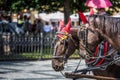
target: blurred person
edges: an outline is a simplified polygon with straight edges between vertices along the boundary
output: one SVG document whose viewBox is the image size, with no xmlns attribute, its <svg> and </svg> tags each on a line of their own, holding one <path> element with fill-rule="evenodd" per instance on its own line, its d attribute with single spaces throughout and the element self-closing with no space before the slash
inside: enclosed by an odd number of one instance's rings
<svg viewBox="0 0 120 80">
<path fill-rule="evenodd" d="M 57 22 L 51 22 L 51 27 L 52 33 L 55 33 L 57 31 L 57 27 L 58 27 L 56 23 Z"/>
<path fill-rule="evenodd" d="M 23 27 L 24 33 L 29 33 L 30 29 L 30 25 L 29 18 L 27 15 L 23 15 L 25 16 L 22 18 L 24 18 L 24 22 Z"/>
<path fill-rule="evenodd" d="M 43 25 L 44 27 L 42 20 L 40 19 L 38 19 L 37 23 L 38 33 L 44 32 L 43 31 Z"/>
<path fill-rule="evenodd" d="M 12 21 L 11 14 L 8 15 L 8 19 L 10 30 L 11 32 L 17 34 L 15 30 L 15 26 L 13 22 Z"/>
<path fill-rule="evenodd" d="M 24 21 L 23 20 L 23 16 L 21 14 L 18 19 L 17 26 L 16 25 L 16 30 L 17 34 L 23 34 L 24 33 L 23 28 Z"/>
<path fill-rule="evenodd" d="M 98 14 L 101 15 L 105 15 L 109 16 L 109 14 L 107 14 L 106 10 L 105 12 L 105 8 L 98 8 L 100 9 L 96 9 L 98 10 Z"/>
<path fill-rule="evenodd" d="M 51 25 L 48 24 L 50 23 L 46 22 L 43 28 L 44 32 L 44 35 L 46 35 L 50 33 L 51 29 Z"/>
<path fill-rule="evenodd" d="M 0 27 L 3 27 L 1 28 L 2 32 L 10 32 L 10 27 L 8 19 L 8 17 L 7 13 L 3 13 L 1 16 L 2 21 L 1 22 L 1 26 Z"/>
<path fill-rule="evenodd" d="M 34 14 L 31 14 L 30 17 L 30 23 L 33 24 L 34 24 L 35 18 Z"/>
<path fill-rule="evenodd" d="M 7 14 L 5 13 L 4 12 L 1 16 L 1 19 L 2 23 L 9 23 Z"/>
<path fill-rule="evenodd" d="M 0 14 L 0 24 L 2 21 L 2 14 Z"/>
<path fill-rule="evenodd" d="M 37 34 L 37 20 L 34 20 L 33 24 L 30 24 L 30 29 L 31 33 L 36 34 Z"/>
<path fill-rule="evenodd" d="M 38 11 L 34 10 L 36 9 L 31 8 L 30 13 L 30 23 L 33 24 L 34 24 L 34 22 L 38 17 Z"/>
</svg>

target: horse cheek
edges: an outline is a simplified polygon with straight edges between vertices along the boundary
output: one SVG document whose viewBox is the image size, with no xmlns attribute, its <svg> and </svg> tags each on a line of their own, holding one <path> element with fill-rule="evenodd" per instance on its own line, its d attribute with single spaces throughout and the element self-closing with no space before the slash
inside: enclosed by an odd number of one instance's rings
<svg viewBox="0 0 120 80">
<path fill-rule="evenodd" d="M 64 54 L 65 50 L 65 48 L 66 47 L 62 46 L 61 51 L 62 53 L 60 54 Z"/>
<path fill-rule="evenodd" d="M 64 51 L 65 49 L 63 45 L 60 45 L 58 49 L 59 56 L 64 54 Z"/>
</svg>

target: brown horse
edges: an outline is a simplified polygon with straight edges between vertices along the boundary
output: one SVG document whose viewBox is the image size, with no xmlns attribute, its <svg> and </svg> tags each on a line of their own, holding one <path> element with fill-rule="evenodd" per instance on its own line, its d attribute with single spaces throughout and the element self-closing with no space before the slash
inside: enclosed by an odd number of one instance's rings
<svg viewBox="0 0 120 80">
<path fill-rule="evenodd" d="M 78 34 L 79 30 L 78 28 L 71 28 L 71 34 L 69 35 L 68 36 L 66 39 L 62 40 L 59 39 L 61 38 L 56 37 L 55 45 L 54 50 L 52 62 L 52 66 L 55 71 L 62 71 L 64 69 L 64 65 L 66 61 L 69 57 L 71 55 L 74 53 L 75 49 L 80 49 L 78 48 L 82 49 L 80 47 L 79 38 Z M 105 76 L 107 76 L 116 77 L 117 71 L 113 68 L 119 69 L 119 66 L 118 66 L 114 64 L 109 66 L 105 69 L 107 70 L 93 70 L 94 75 Z M 91 38 L 95 37 L 94 38 L 94 39 L 98 39 L 96 37 L 96 35 Z M 92 32 L 91 34 L 93 34 Z M 80 38 L 82 38 L 81 36 Z M 119 77 L 119 74 L 118 75 Z"/>
<path fill-rule="evenodd" d="M 93 53 L 95 51 L 96 47 L 100 42 L 101 44 L 101 41 L 105 40 L 109 42 L 111 44 L 111 48 L 112 46 L 116 51 L 120 52 L 120 30 L 119 32 L 120 28 L 120 18 L 115 18 L 107 16 L 99 15 L 91 15 L 93 16 L 89 16 L 88 19 L 88 23 L 89 25 L 87 29 L 84 30 L 87 32 L 86 35 L 88 37 L 86 37 L 84 45 L 88 46 L 87 47 L 87 49 L 88 49 Z M 108 68 L 106 69 L 108 73 L 109 73 L 113 75 L 108 75 L 106 76 L 120 77 L 120 66 L 117 65 L 113 63 L 113 65 L 108 66 Z M 117 54 L 118 56 L 117 58 L 119 58 L 119 53 Z M 101 71 L 99 70 L 98 70 L 99 73 Z M 80 35 L 82 35 L 81 32 Z M 87 53 L 90 54 L 90 52 Z M 97 70 L 96 72 L 97 74 Z M 118 62 L 119 64 L 119 61 Z"/>
</svg>

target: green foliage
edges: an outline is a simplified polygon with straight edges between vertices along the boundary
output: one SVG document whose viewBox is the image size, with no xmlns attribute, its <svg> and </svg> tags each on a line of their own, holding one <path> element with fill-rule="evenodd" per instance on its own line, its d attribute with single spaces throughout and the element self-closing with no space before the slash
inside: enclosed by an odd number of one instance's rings
<svg viewBox="0 0 120 80">
<path fill-rule="evenodd" d="M 119 12 L 120 10 L 120 0 L 111 0 L 111 1 L 113 5 L 113 6 L 109 8 L 108 12 L 111 14 L 113 14 L 115 12 Z M 118 11 L 118 9 L 119 9 L 119 10 Z"/>
<path fill-rule="evenodd" d="M 87 0 L 72 0 L 71 5 L 70 3 L 71 7 L 70 5 L 71 12 L 72 10 L 74 14 L 75 11 L 75 13 L 79 11 L 77 10 L 84 12 L 87 8 L 88 10 L 88 7 L 84 5 L 86 1 Z"/>
<path fill-rule="evenodd" d="M 88 9 L 88 7 L 84 5 L 86 1 L 87 0 L 0 0 L 0 8 L 7 11 L 13 11 L 11 12 L 15 11 L 17 12 L 22 10 L 26 8 L 27 9 L 33 8 L 38 10 L 42 12 L 42 11 L 47 12 L 54 12 L 60 10 L 62 7 L 63 9 L 65 5 L 66 6 L 67 3 L 70 3 L 69 10 L 70 14 L 79 11 L 77 10 L 84 11 L 87 9 Z M 115 12 L 113 11 L 117 12 L 119 10 L 116 8 L 120 8 L 120 0 L 111 0 L 111 1 L 113 5 L 113 6 L 109 8 L 112 9 L 111 13 Z"/>
</svg>

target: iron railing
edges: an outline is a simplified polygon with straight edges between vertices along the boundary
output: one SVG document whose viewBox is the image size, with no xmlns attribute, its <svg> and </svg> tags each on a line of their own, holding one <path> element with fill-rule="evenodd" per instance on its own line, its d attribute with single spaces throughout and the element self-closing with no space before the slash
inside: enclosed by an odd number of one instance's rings
<svg viewBox="0 0 120 80">
<path fill-rule="evenodd" d="M 53 31 L 52 33 L 52 31 L 46 34 L 42 33 L 44 32 L 39 32 L 36 34 L 29 32 L 27 32 L 23 34 L 17 34 L 17 33 L 14 28 L 16 27 L 10 27 L 9 23 L 0 23 L 0 60 L 31 60 L 35 59 L 33 60 L 40 59 L 51 59 L 53 51 L 53 47 L 52 49 L 51 45 L 55 32 Z"/>
<path fill-rule="evenodd" d="M 45 36 L 41 33 L 39 33 L 35 35 L 23 34 L 25 35 L 18 35 L 20 36 L 10 33 L 0 33 L 0 56 L 1 54 L 0 59 L 4 60 L 9 59 L 38 59 L 51 58 L 52 53 L 53 49 L 51 47 L 51 43 L 53 38 L 53 34 L 48 34 Z"/>
</svg>

